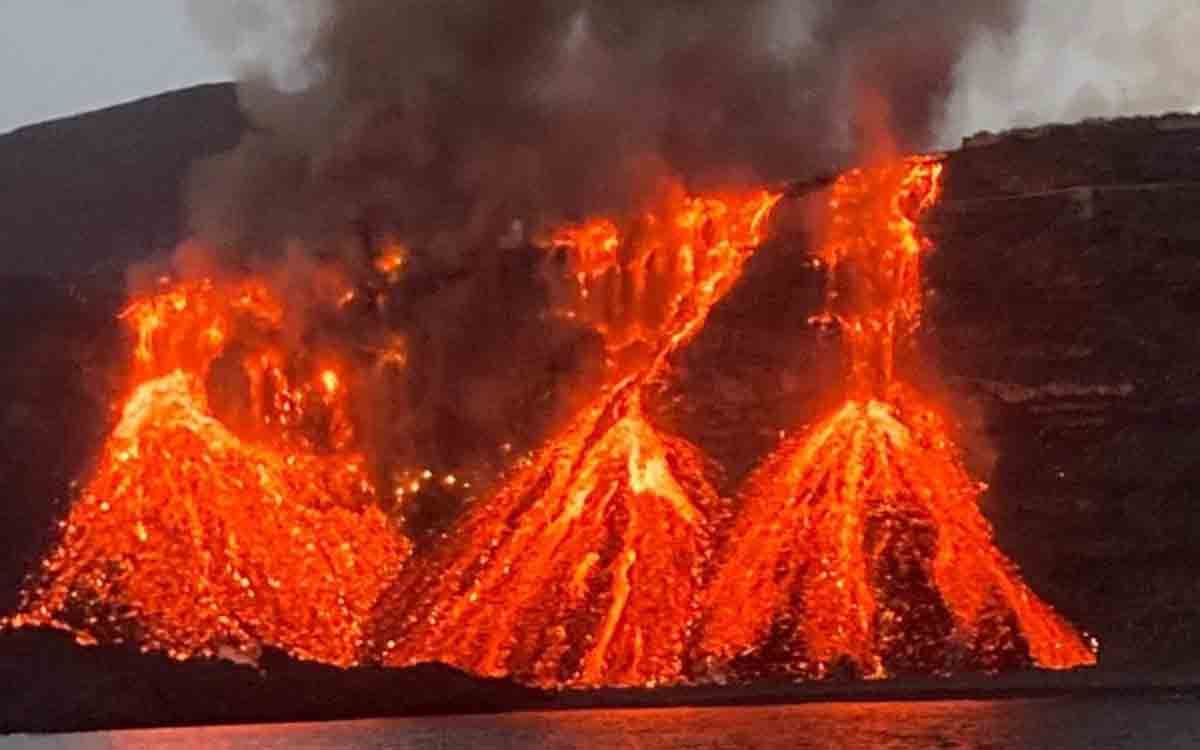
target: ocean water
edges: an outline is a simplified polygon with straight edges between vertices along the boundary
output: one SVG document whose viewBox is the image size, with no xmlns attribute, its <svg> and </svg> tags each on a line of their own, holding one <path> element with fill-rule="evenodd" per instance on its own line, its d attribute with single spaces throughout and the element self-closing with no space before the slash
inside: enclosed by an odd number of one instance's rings
<svg viewBox="0 0 1200 750">
<path fill-rule="evenodd" d="M 780 707 L 589 711 L 302 724 L 176 729 L 51 736 L 15 736 L 0 739 L 0 748 L 83 750 L 178 750 L 198 748 L 217 750 L 331 750 L 338 748 L 373 750 L 447 750 L 451 749 L 496 750 L 535 748 L 550 750 L 740 750 L 746 748 L 773 750 L 864 748 L 876 750 L 941 749 L 1106 750 L 1110 748 L 1200 748 L 1200 702 L 1190 699 L 1108 697 L 1025 700 L 815 704 Z"/>
</svg>

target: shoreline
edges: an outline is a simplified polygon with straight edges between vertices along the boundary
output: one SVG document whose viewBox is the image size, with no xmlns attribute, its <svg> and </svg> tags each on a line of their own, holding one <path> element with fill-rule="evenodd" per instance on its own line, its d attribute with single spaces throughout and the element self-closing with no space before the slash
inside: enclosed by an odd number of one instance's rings
<svg viewBox="0 0 1200 750">
<path fill-rule="evenodd" d="M 1016 700 L 1057 698 L 1145 697 L 1200 699 L 1200 676 L 1194 670 L 1174 669 L 1138 673 L 1100 667 L 1064 672 L 1031 671 L 989 675 L 976 674 L 942 678 L 902 677 L 877 681 L 800 682 L 779 678 L 738 684 L 637 688 L 538 690 L 503 679 L 482 679 L 440 664 L 424 664 L 402 669 L 357 667 L 345 670 L 292 659 L 279 652 L 267 651 L 258 667 L 217 660 L 172 661 L 169 657 L 120 646 L 81 647 L 60 631 L 33 630 L 0 634 L 0 680 L 18 687 L 0 707 L 0 734 L 50 734 L 147 729 L 374 720 L 462 715 L 772 706 L 843 703 Z"/>
<path fill-rule="evenodd" d="M 1047 699 L 1059 697 L 1086 698 L 1099 697 L 1152 696 L 1200 698 L 1200 677 L 1190 674 L 1163 672 L 1136 674 L 1098 668 L 1085 668 L 1068 672 L 1036 670 L 990 675 L 960 675 L 948 677 L 902 677 L 875 681 L 797 682 L 782 680 L 762 681 L 736 685 L 654 688 L 606 688 L 594 690 L 565 691 L 556 695 L 553 701 L 555 710 L 692 708 L 848 703 Z"/>
</svg>

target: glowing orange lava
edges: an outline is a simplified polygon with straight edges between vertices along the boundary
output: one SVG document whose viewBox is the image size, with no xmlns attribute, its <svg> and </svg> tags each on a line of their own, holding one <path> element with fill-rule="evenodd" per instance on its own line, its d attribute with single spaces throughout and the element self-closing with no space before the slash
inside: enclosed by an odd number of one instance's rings
<svg viewBox="0 0 1200 750">
<path fill-rule="evenodd" d="M 699 330 L 716 302 L 730 289 L 751 253 L 761 244 L 766 220 L 779 196 L 763 193 L 722 199 L 680 198 L 668 211 L 643 215 L 624 233 L 615 221 L 603 219 L 559 232 L 552 244 L 566 251 L 575 286 L 571 315 L 602 331 L 614 366 L 612 382 L 562 431 L 516 469 L 495 495 L 473 509 L 427 565 L 411 565 L 381 604 L 375 641 L 385 664 L 397 666 L 435 659 L 484 675 L 507 675 L 544 685 L 650 685 L 678 681 L 683 676 L 688 636 L 700 593 L 701 574 L 711 556 L 720 500 L 707 478 L 707 462 L 695 447 L 652 426 L 643 409 L 644 386 L 665 368 L 668 355 Z"/>
<path fill-rule="evenodd" d="M 373 503 L 374 491 L 363 457 L 350 449 L 354 431 L 345 410 L 345 390 L 337 366 L 327 363 L 302 382 L 292 382 L 280 351 L 269 346 L 248 349 L 245 342 L 270 341 L 285 313 L 266 286 L 256 282 L 227 285 L 201 281 L 179 284 L 134 302 L 122 316 L 136 334 L 132 387 L 91 478 L 63 524 L 63 537 L 8 626 L 52 626 L 72 631 L 81 642 L 128 641 L 181 658 L 233 651 L 251 654 L 269 644 L 299 657 L 346 665 L 356 662 L 371 605 L 408 555 L 408 546 Z M 249 396 L 237 434 L 213 414 L 208 383 L 217 360 L 229 354 L 233 339 L 242 344 L 240 368 Z"/>
<path fill-rule="evenodd" d="M 982 485 L 971 480 L 963 468 L 946 422 L 914 392 L 894 379 L 894 350 L 900 338 L 917 328 L 921 310 L 920 258 L 928 244 L 917 231 L 916 218 L 938 200 L 942 165 L 929 159 L 914 158 L 845 174 L 832 190 L 830 232 L 820 256 L 830 269 L 829 319 L 839 324 L 848 348 L 851 398 L 826 419 L 781 446 L 750 479 L 718 573 L 706 593 L 699 648 L 703 670 L 717 676 L 732 664 L 752 673 L 776 668 L 807 676 L 822 676 L 846 666 L 867 677 L 907 671 L 944 673 L 958 669 L 995 669 L 1030 664 L 1057 670 L 1095 663 L 1095 648 L 1020 581 L 1016 568 L 992 544 L 992 530 L 977 506 Z"/>
<path fill-rule="evenodd" d="M 395 239 L 389 238 L 378 255 L 374 258 L 373 265 L 375 270 L 387 278 L 389 282 L 394 283 L 400 279 L 405 268 L 408 263 L 410 254 L 408 248 Z"/>
<path fill-rule="evenodd" d="M 933 160 L 916 158 L 867 169 L 856 169 L 841 177 L 832 188 L 828 234 L 817 255 L 830 273 L 830 291 L 825 320 L 836 321 L 847 344 L 853 388 L 869 394 L 888 387 L 894 376 L 895 348 L 899 340 L 919 327 L 922 304 L 920 261 L 929 244 L 918 231 L 915 219 L 935 204 L 941 195 L 942 164 Z"/>
<path fill-rule="evenodd" d="M 818 255 L 830 274 L 825 322 L 839 326 L 850 371 L 847 400 L 829 416 L 781 446 L 750 478 L 732 523 L 700 449 L 652 424 L 649 386 L 666 373 L 671 355 L 698 333 L 763 241 L 777 193 L 664 198 L 659 208 L 625 221 L 602 217 L 560 230 L 547 240 L 547 266 L 561 262 L 558 312 L 601 333 L 607 353 L 606 379 L 588 403 L 540 449 L 517 463 L 495 494 L 475 504 L 425 559 L 410 562 L 410 546 L 379 508 L 348 406 L 356 372 L 315 351 L 297 355 L 283 344 L 287 307 L 260 281 L 178 283 L 134 301 L 121 316 L 133 333 L 131 387 L 89 480 L 63 523 L 63 536 L 6 627 L 50 626 L 68 630 L 82 642 L 129 641 L 179 658 L 278 647 L 298 657 L 346 666 L 367 661 L 398 667 L 428 660 L 547 686 L 653 685 L 775 670 L 816 678 L 847 669 L 866 676 L 1034 665 L 1059 669 L 1095 663 L 1095 647 L 1034 594 L 992 542 L 992 530 L 977 506 L 982 485 L 971 480 L 950 437 L 950 422 L 896 376 L 896 351 L 921 323 L 920 259 L 929 247 L 916 222 L 940 198 L 942 165 L 934 159 L 913 158 L 846 173 L 833 188 L 828 234 Z M 398 501 L 434 481 L 453 488 L 463 476 L 426 471 L 396 472 Z M 391 240 L 372 263 L 391 284 L 401 280 L 409 255 Z M 408 344 L 399 335 L 372 350 L 379 370 L 406 367 Z M 338 305 L 349 306 L 359 292 L 338 287 Z"/>
</svg>

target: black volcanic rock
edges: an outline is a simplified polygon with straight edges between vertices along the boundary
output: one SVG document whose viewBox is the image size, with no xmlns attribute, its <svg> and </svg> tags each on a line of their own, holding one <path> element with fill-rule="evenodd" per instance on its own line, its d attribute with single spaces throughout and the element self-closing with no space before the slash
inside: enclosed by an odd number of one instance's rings
<svg viewBox="0 0 1200 750">
<path fill-rule="evenodd" d="M 985 417 L 987 437 L 997 460 L 984 508 L 996 524 L 1000 546 L 1021 563 L 1031 584 L 1072 619 L 1099 635 L 1107 663 L 1150 666 L 1195 663 L 1200 657 L 1200 591 L 1194 572 L 1200 565 L 1200 515 L 1194 507 L 1200 473 L 1200 118 L 1172 118 L 1090 123 L 1072 128 L 1057 127 L 950 154 L 946 196 L 930 228 L 939 246 L 927 265 L 932 307 L 923 342 L 959 396 L 970 400 Z M 1008 174 L 1008 182 L 1033 190 L 1071 186 L 1067 190 L 1014 195 L 996 188 L 997 175 Z"/>
<path fill-rule="evenodd" d="M 109 405 L 115 396 L 121 335 L 114 321 L 123 298 L 119 289 L 100 288 L 36 277 L 0 277 L 0 554 L 0 612 L 9 613 L 16 604 L 17 586 L 45 552 L 54 535 L 55 522 L 66 515 L 72 491 L 71 486 L 99 450 L 109 422 Z"/>
<path fill-rule="evenodd" d="M 997 134 L 985 133 L 964 140 L 963 148 L 953 154 L 953 169 L 947 176 L 947 187 L 951 197 L 974 200 L 1018 196 L 1086 186 L 1118 187 L 1131 185 L 1193 183 L 1200 180 L 1200 152 L 1196 148 L 1200 123 L 1195 116 L 1181 114 L 1158 117 L 1141 117 L 1110 120 L 1091 120 L 1072 125 L 1054 124 Z"/>
<path fill-rule="evenodd" d="M 548 705 L 546 694 L 502 680 L 476 678 L 451 668 L 432 664 L 392 670 L 361 668 L 345 670 L 297 661 L 268 650 L 257 668 L 217 660 L 176 662 L 162 655 L 143 654 L 130 647 L 79 648 L 68 636 L 50 631 L 24 631 L 0 636 L 0 680 L 10 687 L 0 706 L 0 733 L 29 732 L 71 732 L 140 727 L 273 722 L 317 721 L 386 716 L 489 713 Z"/>
<path fill-rule="evenodd" d="M 115 273 L 118 279 L 130 263 L 174 246 L 182 230 L 182 184 L 194 159 L 226 151 L 237 143 L 245 126 L 232 84 L 212 84 L 176 91 L 91 113 L 25 127 L 0 136 L 0 260 L 0 273 L 16 275 Z"/>
</svg>

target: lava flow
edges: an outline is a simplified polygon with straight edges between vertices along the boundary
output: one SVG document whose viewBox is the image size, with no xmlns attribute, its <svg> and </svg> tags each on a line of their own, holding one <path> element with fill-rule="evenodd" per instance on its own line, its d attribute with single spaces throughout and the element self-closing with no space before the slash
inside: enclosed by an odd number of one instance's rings
<svg viewBox="0 0 1200 750">
<path fill-rule="evenodd" d="M 408 556 L 408 544 L 373 503 L 374 489 L 363 457 L 351 449 L 353 430 L 346 412 L 346 387 L 338 367 L 326 362 L 295 383 L 281 350 L 268 345 L 282 324 L 284 310 L 265 285 L 255 282 L 228 284 L 200 281 L 177 284 L 132 303 L 122 316 L 137 337 L 132 370 L 134 384 L 91 477 L 63 524 L 63 536 L 8 627 L 52 626 L 70 631 L 83 643 L 128 641 L 181 658 L 231 652 L 253 656 L 261 646 L 279 647 L 298 657 L 348 666 L 358 657 L 366 618 L 377 597 Z M 214 415 L 209 390 L 218 362 L 231 363 L 248 396 L 237 433 Z"/>
<path fill-rule="evenodd" d="M 1023 584 L 1014 565 L 993 546 L 991 528 L 976 504 L 983 487 L 966 474 L 944 418 L 893 376 L 896 344 L 919 325 L 921 311 L 920 258 L 930 244 L 919 234 L 916 219 L 938 200 L 942 166 L 936 160 L 913 158 L 845 174 L 832 189 L 830 231 L 819 257 L 830 270 L 830 294 L 825 320 L 838 323 L 847 346 L 851 377 L 849 399 L 830 416 L 783 445 L 751 477 L 718 572 L 706 595 L 699 645 L 700 659 L 714 677 L 730 667 L 750 674 L 776 669 L 813 678 L 844 670 L 875 677 L 906 671 L 944 673 L 960 669 L 993 670 L 1030 664 L 1059 670 L 1095 663 L 1095 647 Z"/>
<path fill-rule="evenodd" d="M 676 198 L 671 210 L 643 215 L 623 230 L 606 218 L 558 232 L 550 244 L 566 256 L 574 288 L 569 316 L 594 326 L 604 337 L 613 375 L 600 394 L 545 446 L 517 467 L 498 492 L 470 512 L 427 565 L 412 564 L 380 604 L 376 643 L 385 664 L 396 666 L 437 659 L 483 675 L 507 675 L 546 686 L 651 685 L 678 681 L 683 675 L 687 638 L 698 601 L 701 574 L 711 557 L 714 521 L 720 513 L 719 497 L 707 478 L 708 462 L 693 445 L 655 429 L 644 412 L 644 386 L 665 371 L 668 356 L 701 328 L 710 311 L 738 279 L 746 260 L 762 242 L 765 223 L 779 196 L 765 192 L 732 198 Z"/>
</svg>

